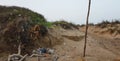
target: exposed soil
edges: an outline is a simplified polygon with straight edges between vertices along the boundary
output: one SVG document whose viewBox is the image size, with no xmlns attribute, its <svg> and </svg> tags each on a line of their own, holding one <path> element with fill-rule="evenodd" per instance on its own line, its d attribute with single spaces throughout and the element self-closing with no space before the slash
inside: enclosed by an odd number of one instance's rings
<svg viewBox="0 0 120 61">
<path fill-rule="evenodd" d="M 120 40 L 118 38 L 117 40 L 113 38 L 110 38 L 106 36 L 107 37 L 100 35 L 99 35 L 95 33 L 90 30 L 89 29 L 88 36 L 87 41 L 88 39 L 87 45 L 86 56 L 85 58 L 81 58 L 83 54 L 83 53 L 84 37 L 83 38 L 78 40 L 79 41 L 73 41 L 73 39 L 66 37 L 63 38 L 65 39 L 63 44 L 62 45 L 58 45 L 53 48 L 56 48 L 56 51 L 59 56 L 59 60 L 57 61 L 80 61 L 81 59 L 85 59 L 87 61 L 114 61 L 119 60 L 120 52 L 119 53 L 120 49 L 120 46 L 119 48 L 120 44 Z M 81 28 L 80 30 L 66 30 L 60 33 L 63 34 L 67 36 L 72 36 L 72 38 L 76 36 L 84 36 L 84 31 L 83 30 L 85 29 Z"/>
<path fill-rule="evenodd" d="M 84 28 L 82 28 L 79 30 L 76 29 L 72 30 L 67 30 L 60 28 L 56 29 L 55 28 L 51 29 L 50 33 L 53 32 L 52 35 L 54 37 L 58 36 L 57 39 L 62 41 L 62 44 L 55 45 L 53 48 L 55 49 L 56 56 L 57 54 L 59 57 L 58 61 L 82 61 L 82 59 L 86 60 L 87 61 L 119 61 L 120 55 L 120 46 L 119 48 L 120 44 L 120 40 L 118 39 L 111 38 L 96 34 L 97 33 L 91 32 L 90 31 L 92 30 L 89 30 L 88 34 L 87 43 L 86 57 L 84 58 L 82 57 L 83 53 L 84 39 Z M 78 36 L 82 38 L 78 39 L 80 38 L 77 39 Z M 60 36 L 60 35 L 64 35 L 65 36 Z M 53 44 L 56 42 L 52 42 Z M 76 40 L 75 38 L 76 36 Z"/>
</svg>

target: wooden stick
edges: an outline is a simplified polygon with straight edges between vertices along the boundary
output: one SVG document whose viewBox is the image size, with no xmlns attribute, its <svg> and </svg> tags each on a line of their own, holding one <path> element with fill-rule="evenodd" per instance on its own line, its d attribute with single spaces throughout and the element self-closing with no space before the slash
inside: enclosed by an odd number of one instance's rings
<svg viewBox="0 0 120 61">
<path fill-rule="evenodd" d="M 18 47 L 18 55 L 22 54 L 21 53 L 21 42 Z"/>
<path fill-rule="evenodd" d="M 88 23 L 90 11 L 91 5 L 91 0 L 89 0 L 88 10 L 86 22 L 86 26 L 85 37 L 84 49 L 83 56 L 83 57 L 87 56 L 84 54 L 86 54 L 86 50 L 87 38 L 88 27 Z"/>
<path fill-rule="evenodd" d="M 27 54 L 23 56 L 19 61 L 22 61 L 29 55 Z"/>
</svg>

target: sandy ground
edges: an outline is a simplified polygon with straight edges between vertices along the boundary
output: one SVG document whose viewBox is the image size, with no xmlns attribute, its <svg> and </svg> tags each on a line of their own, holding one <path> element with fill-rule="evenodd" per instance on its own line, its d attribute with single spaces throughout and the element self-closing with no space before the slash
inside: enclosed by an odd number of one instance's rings
<svg viewBox="0 0 120 61">
<path fill-rule="evenodd" d="M 107 38 L 103 37 L 99 36 L 99 35 L 91 33 L 89 33 L 88 36 L 87 41 L 88 39 L 87 44 L 86 56 L 85 59 L 84 57 L 85 61 L 115 61 L 115 58 L 116 60 L 119 56 L 120 58 L 120 40 L 113 40 L 106 37 Z M 84 41 L 84 37 L 82 40 L 76 41 L 71 40 L 67 38 L 64 38 L 64 43 L 62 45 L 58 45 L 54 47 L 56 49 L 56 53 L 57 53 L 59 57 L 58 61 L 81 61 L 81 58 L 83 54 L 83 49 Z M 71 31 L 63 30 L 65 31 L 61 32 L 61 34 L 69 36 L 83 36 L 84 34 L 85 33 L 79 30 L 69 30 Z"/>
<path fill-rule="evenodd" d="M 53 47 L 55 50 L 56 55 L 59 57 L 58 61 L 82 61 L 83 58 L 86 61 L 116 61 L 117 58 L 118 60 L 119 61 L 120 61 L 120 41 L 118 38 L 117 40 L 106 36 L 107 37 L 100 35 L 90 32 L 88 33 L 87 44 L 86 57 L 82 58 L 83 54 L 84 38 L 84 37 L 81 39 L 77 41 L 75 41 L 63 36 L 64 41 L 63 42 L 61 45 L 57 45 Z M 60 29 L 56 30 L 58 33 L 59 34 L 69 36 L 84 36 L 84 31 L 80 29 L 81 30 L 69 30 Z M 32 61 L 36 61 L 36 59 L 32 59 L 34 60 L 30 60 Z"/>
</svg>

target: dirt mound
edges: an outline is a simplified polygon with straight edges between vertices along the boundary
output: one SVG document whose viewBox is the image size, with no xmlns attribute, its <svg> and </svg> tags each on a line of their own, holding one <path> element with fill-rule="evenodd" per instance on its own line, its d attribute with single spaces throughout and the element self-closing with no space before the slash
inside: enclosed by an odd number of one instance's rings
<svg viewBox="0 0 120 61">
<path fill-rule="evenodd" d="M 19 44 L 21 43 L 22 45 L 21 50 L 22 48 L 22 54 L 26 54 L 24 53 L 30 54 L 33 49 L 40 47 L 51 47 L 57 44 L 61 44 L 60 39 L 55 36 L 53 36 L 54 32 L 50 31 L 50 30 L 46 24 L 49 23 L 45 20 L 44 16 L 41 15 L 36 13 L 37 12 L 33 12 L 30 10 L 25 8 L 15 7 L 10 7 L 0 6 L 0 54 L 2 53 L 6 53 L 10 54 L 13 53 L 17 53 L 17 49 Z M 50 33 L 51 32 L 53 33 Z"/>
</svg>

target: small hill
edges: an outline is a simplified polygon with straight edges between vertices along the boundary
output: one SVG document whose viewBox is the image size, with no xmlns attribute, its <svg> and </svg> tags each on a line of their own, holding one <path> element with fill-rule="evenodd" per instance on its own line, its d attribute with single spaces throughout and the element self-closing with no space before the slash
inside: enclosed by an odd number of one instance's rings
<svg viewBox="0 0 120 61">
<path fill-rule="evenodd" d="M 68 30 L 73 29 L 73 30 L 76 29 L 80 29 L 78 27 L 80 26 L 70 22 L 68 22 L 64 20 L 59 20 L 61 21 L 57 21 L 53 22 L 53 26 L 54 25 L 58 27 L 60 27 L 67 30 L 68 28 Z"/>
<path fill-rule="evenodd" d="M 0 57 L 5 55 L 5 56 L 13 53 L 17 53 L 18 45 L 21 44 L 22 44 L 21 48 L 22 50 L 22 54 L 31 54 L 32 50 L 40 47 L 54 47 L 56 45 L 62 44 L 64 40 L 64 38 L 68 38 L 75 41 L 79 41 L 78 40 L 83 38 L 83 36 L 80 36 L 82 38 L 79 38 L 79 36 L 73 36 L 73 35 L 68 36 L 63 34 L 60 34 L 63 32 L 67 30 L 72 30 L 70 31 L 78 30 L 78 26 L 72 23 L 71 23 L 64 21 L 49 22 L 45 19 L 43 15 L 37 13 L 30 10 L 26 8 L 13 6 L 8 7 L 6 6 L 0 6 Z"/>
<path fill-rule="evenodd" d="M 43 15 L 37 13 L 25 8 L 12 6 L 13 7 L 0 6 L 0 56 L 3 56 L 5 52 L 5 54 L 17 53 L 17 49 L 19 44 L 22 44 L 21 50 L 22 48 L 22 54 L 26 54 L 26 53 L 30 54 L 32 50 L 37 48 L 40 47 L 51 47 L 55 45 L 55 44 L 59 44 L 61 43 L 60 39 L 55 36 L 54 35 L 54 31 L 50 31 L 50 28 L 52 25 L 53 24 L 47 21 L 46 20 Z M 53 34 L 50 34 L 51 33 Z"/>
<path fill-rule="evenodd" d="M 120 37 L 120 20 L 115 20 L 111 22 L 109 21 L 104 21 L 100 23 L 96 24 L 89 24 L 89 30 L 87 30 L 91 33 L 94 33 L 99 35 L 111 38 L 119 39 Z M 85 28 L 85 26 L 81 26 L 81 28 Z"/>
</svg>

